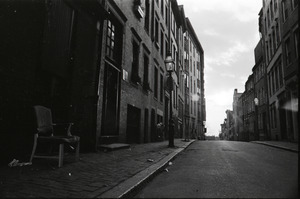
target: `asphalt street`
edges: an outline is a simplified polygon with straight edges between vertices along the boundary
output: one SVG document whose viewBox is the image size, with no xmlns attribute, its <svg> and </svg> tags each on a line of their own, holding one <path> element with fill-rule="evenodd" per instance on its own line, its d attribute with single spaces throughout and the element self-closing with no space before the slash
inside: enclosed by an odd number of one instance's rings
<svg viewBox="0 0 300 199">
<path fill-rule="evenodd" d="M 180 154 L 176 158 L 170 165 L 142 188 L 135 196 L 135 198 L 230 198 L 298 198 L 298 153 L 294 153 L 289 151 L 258 144 L 245 142 L 223 141 L 199 141 L 192 144 Z"/>
</svg>

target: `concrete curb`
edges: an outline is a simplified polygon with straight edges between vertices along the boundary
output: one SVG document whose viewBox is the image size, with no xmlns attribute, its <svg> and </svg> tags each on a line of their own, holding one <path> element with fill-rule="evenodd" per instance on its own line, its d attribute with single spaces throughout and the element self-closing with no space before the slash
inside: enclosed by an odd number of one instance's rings
<svg viewBox="0 0 300 199">
<path fill-rule="evenodd" d="M 185 149 L 196 140 L 191 140 L 189 143 L 184 146 L 178 148 L 174 151 L 154 164 L 150 166 L 146 169 L 136 174 L 132 177 L 119 184 L 111 189 L 96 197 L 99 198 L 123 198 L 127 197 L 135 190 L 142 185 L 145 181 L 149 179 L 156 174 L 163 168 L 167 165 L 169 161 L 170 161 L 177 155 Z"/>
<path fill-rule="evenodd" d="M 294 149 L 281 146 L 267 143 L 263 142 L 256 141 L 252 141 L 252 143 L 260 144 L 272 147 L 281 149 L 293 152 L 298 153 L 298 152 L 299 151 Z"/>
</svg>

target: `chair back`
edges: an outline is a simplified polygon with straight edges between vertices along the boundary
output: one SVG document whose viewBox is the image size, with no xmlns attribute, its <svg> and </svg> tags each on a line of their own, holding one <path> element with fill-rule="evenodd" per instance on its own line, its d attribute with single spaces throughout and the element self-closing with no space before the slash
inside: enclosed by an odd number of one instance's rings
<svg viewBox="0 0 300 199">
<path fill-rule="evenodd" d="M 35 108 L 34 109 L 36 117 L 36 121 L 38 133 L 40 133 L 44 135 L 53 135 L 53 126 L 51 110 L 43 106 L 37 105 L 33 107 Z"/>
</svg>

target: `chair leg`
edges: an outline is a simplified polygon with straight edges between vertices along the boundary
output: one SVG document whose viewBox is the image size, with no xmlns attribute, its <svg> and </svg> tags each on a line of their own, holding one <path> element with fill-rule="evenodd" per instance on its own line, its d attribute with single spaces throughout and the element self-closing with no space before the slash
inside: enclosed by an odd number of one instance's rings
<svg viewBox="0 0 300 199">
<path fill-rule="evenodd" d="M 76 154 L 75 159 L 77 162 L 79 159 L 79 154 L 80 146 L 80 142 L 81 141 L 77 142 L 76 150 Z"/>
<path fill-rule="evenodd" d="M 34 140 L 33 147 L 30 159 L 29 163 L 30 162 L 31 164 L 36 150 L 37 142 L 38 134 L 35 134 L 34 136 Z"/>
<path fill-rule="evenodd" d="M 62 167 L 63 166 L 63 162 L 64 150 L 64 144 L 63 143 L 59 145 L 59 163 L 58 167 Z"/>
</svg>

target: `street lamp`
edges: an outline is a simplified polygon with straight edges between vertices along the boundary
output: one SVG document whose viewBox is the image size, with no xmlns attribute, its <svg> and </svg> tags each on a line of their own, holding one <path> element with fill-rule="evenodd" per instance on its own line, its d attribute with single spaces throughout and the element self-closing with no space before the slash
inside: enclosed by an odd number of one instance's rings
<svg viewBox="0 0 300 199">
<path fill-rule="evenodd" d="M 173 58 L 172 60 L 171 52 L 169 51 L 165 60 L 166 71 L 169 73 L 169 78 L 168 76 L 170 98 L 170 111 L 169 128 L 169 147 L 174 147 L 174 122 L 172 116 L 173 118 L 172 111 L 172 96 L 171 94 L 173 89 L 173 85 L 172 72 L 173 72 L 175 68 L 175 64 Z"/>
<path fill-rule="evenodd" d="M 256 120 L 255 124 L 256 126 L 255 139 L 258 140 L 259 139 L 259 135 L 258 124 L 258 108 L 259 102 L 258 98 L 254 98 L 255 110 L 256 119 L 255 122 Z"/>
</svg>

